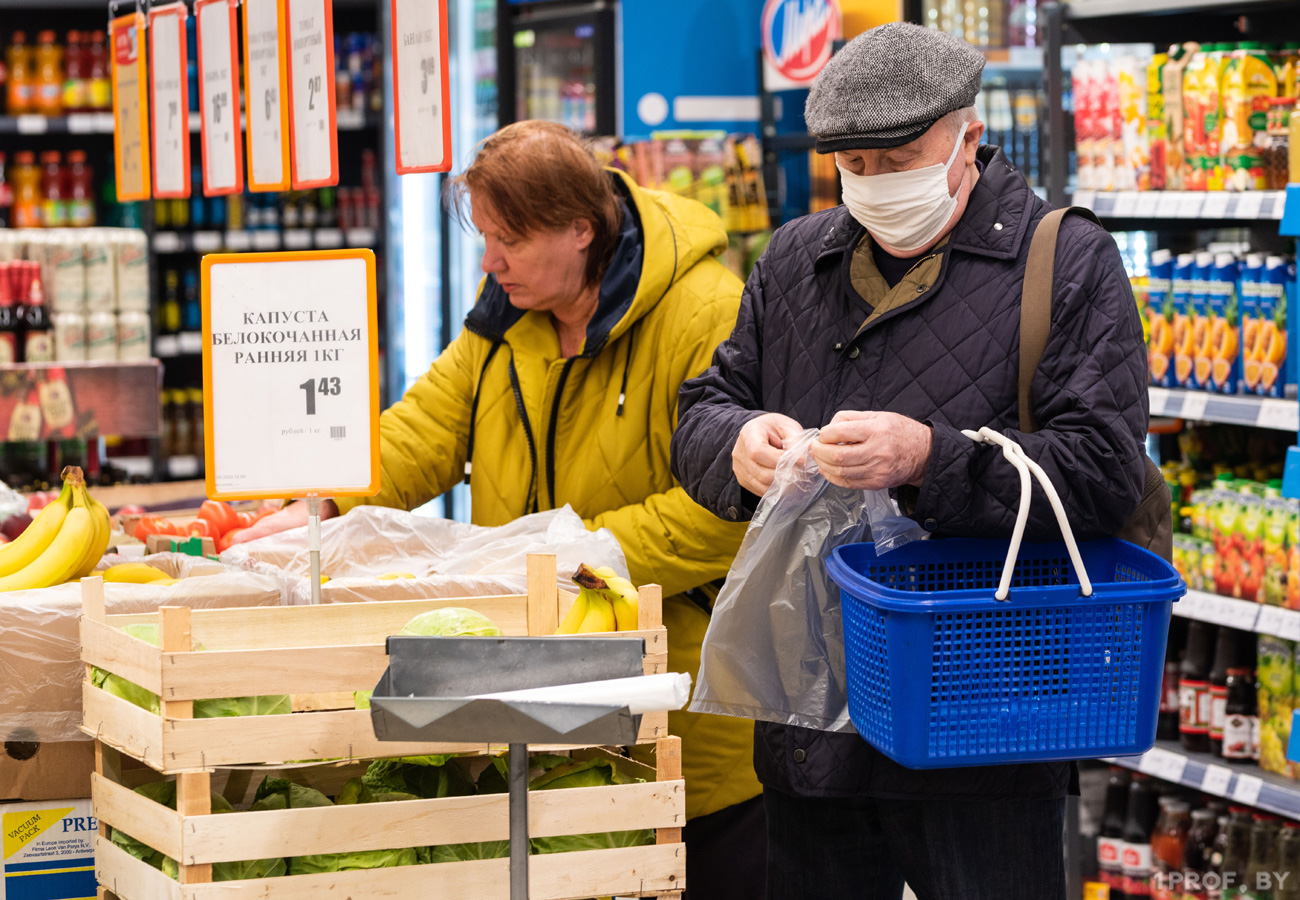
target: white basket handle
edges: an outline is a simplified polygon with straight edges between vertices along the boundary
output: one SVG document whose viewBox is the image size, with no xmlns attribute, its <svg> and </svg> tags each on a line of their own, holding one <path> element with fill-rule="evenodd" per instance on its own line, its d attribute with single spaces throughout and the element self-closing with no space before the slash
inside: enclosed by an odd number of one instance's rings
<svg viewBox="0 0 1300 900">
<path fill-rule="evenodd" d="M 986 427 L 978 431 L 964 430 L 963 435 L 978 443 L 996 444 L 1002 448 L 1004 457 L 1020 472 L 1021 500 L 1008 554 L 995 599 L 1001 601 L 1006 600 L 1029 512 L 1031 493 L 1030 472 L 1038 479 L 1052 507 L 1080 582 L 1080 591 L 1083 596 L 1091 596 L 1093 590 L 1059 496 L 1046 472 L 1033 459 L 1029 458 L 1018 443 Z"/>
</svg>

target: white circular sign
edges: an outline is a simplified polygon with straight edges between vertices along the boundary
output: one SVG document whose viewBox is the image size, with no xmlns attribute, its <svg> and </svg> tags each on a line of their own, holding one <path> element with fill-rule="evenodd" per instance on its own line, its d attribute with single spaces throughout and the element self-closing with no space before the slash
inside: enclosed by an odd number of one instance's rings
<svg viewBox="0 0 1300 900">
<path fill-rule="evenodd" d="M 667 99 L 661 94 L 652 92 L 642 96 L 637 105 L 637 112 L 640 119 L 647 125 L 652 127 L 660 125 L 668 118 L 669 106 Z"/>
</svg>

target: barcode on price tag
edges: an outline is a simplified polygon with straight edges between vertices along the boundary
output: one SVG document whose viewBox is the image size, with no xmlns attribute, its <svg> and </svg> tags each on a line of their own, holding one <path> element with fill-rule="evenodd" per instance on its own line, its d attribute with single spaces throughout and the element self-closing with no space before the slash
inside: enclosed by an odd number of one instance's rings
<svg viewBox="0 0 1300 900">
<path fill-rule="evenodd" d="M 292 185 L 294 189 L 338 185 L 338 167 L 335 68 L 333 45 L 332 0 L 285 0 L 289 38 L 290 122 L 292 149 Z"/>
<path fill-rule="evenodd" d="M 1247 806 L 1256 806 L 1264 781 L 1258 777 L 1244 774 L 1238 774 L 1236 783 L 1232 792 L 1232 799 Z"/>
<path fill-rule="evenodd" d="M 1187 757 L 1159 748 L 1153 748 L 1142 756 L 1139 766 L 1141 772 L 1172 782 L 1180 782 L 1187 764 Z"/>
<path fill-rule="evenodd" d="M 330 438 L 333 440 L 343 440 L 346 436 L 346 426 L 331 426 L 330 431 Z"/>
<path fill-rule="evenodd" d="M 201 127 L 201 142 L 203 153 L 204 194 L 210 196 L 243 192 L 243 172 L 242 143 L 239 138 L 240 111 L 235 7 L 227 0 L 196 0 Z"/>
<path fill-rule="evenodd" d="M 1201 788 L 1204 792 L 1217 796 L 1225 797 L 1233 773 L 1228 767 L 1211 764 L 1206 766 L 1206 770 L 1202 779 Z"/>
<path fill-rule="evenodd" d="M 448 170 L 451 164 L 450 145 L 449 88 L 447 74 L 447 0 L 394 0 L 392 11 L 393 80 L 396 105 L 395 141 L 396 169 L 399 174 Z"/>
</svg>

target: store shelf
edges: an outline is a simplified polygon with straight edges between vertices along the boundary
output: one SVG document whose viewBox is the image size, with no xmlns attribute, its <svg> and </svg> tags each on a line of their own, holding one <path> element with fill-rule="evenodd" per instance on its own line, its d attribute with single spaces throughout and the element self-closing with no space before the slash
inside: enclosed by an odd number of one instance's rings
<svg viewBox="0 0 1300 900">
<path fill-rule="evenodd" d="M 1153 227 L 1161 227 L 1165 220 L 1175 220 L 1183 225 L 1204 222 L 1216 224 L 1226 222 L 1280 221 L 1284 216 L 1286 191 L 1214 192 L 1150 191 L 1098 192 L 1081 190 L 1074 193 L 1071 204 L 1090 209 L 1101 219 L 1115 221 L 1130 220 L 1158 223 Z"/>
<path fill-rule="evenodd" d="M 1293 432 L 1300 431 L 1300 401 L 1232 395 L 1217 395 L 1210 392 L 1150 387 L 1150 416 L 1179 418 L 1194 421 L 1244 425 Z"/>
<path fill-rule="evenodd" d="M 1075 20 L 1104 17 L 1146 15 L 1168 16 L 1211 11 L 1224 11 L 1229 5 L 1220 0 L 1080 0 L 1068 4 L 1068 17 Z M 1292 0 L 1244 0 L 1244 2 L 1229 4 L 1236 14 L 1256 10 L 1266 10 L 1295 9 Z"/>
<path fill-rule="evenodd" d="M 52 117 L 40 115 L 0 116 L 0 135 L 16 134 L 27 135 L 58 134 L 91 134 L 112 135 L 114 130 L 114 116 L 108 112 L 101 112 Z"/>
<path fill-rule="evenodd" d="M 203 230 L 191 232 L 159 231 L 154 234 L 152 244 L 155 254 L 200 253 L 262 251 L 352 248 L 374 248 L 378 237 L 376 229 L 366 228 L 342 229 L 324 228 L 320 229 L 291 229 L 260 231 L 237 230 L 233 231 Z"/>
<path fill-rule="evenodd" d="M 1273 606 L 1268 606 L 1244 600 L 1216 595 L 1200 591 L 1189 590 L 1185 596 L 1172 606 L 1173 615 L 1246 631 L 1251 631 L 1294 640 L 1300 640 L 1300 612 Z"/>
<path fill-rule="evenodd" d="M 202 333 L 197 331 L 187 331 L 176 334 L 156 336 L 154 340 L 154 353 L 157 358 L 162 359 L 174 358 L 187 355 L 196 355 L 201 354 L 203 345 Z"/>
<path fill-rule="evenodd" d="M 1141 756 L 1111 758 L 1105 761 L 1239 803 L 1293 819 L 1300 819 L 1300 784 L 1285 777 L 1264 771 L 1253 764 L 1236 763 L 1204 753 L 1188 753 L 1175 741 L 1158 741 L 1154 748 Z"/>
</svg>

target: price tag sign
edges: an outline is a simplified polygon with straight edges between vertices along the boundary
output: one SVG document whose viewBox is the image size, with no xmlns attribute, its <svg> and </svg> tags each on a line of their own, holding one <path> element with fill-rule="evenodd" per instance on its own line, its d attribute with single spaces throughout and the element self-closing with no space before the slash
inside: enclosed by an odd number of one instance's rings
<svg viewBox="0 0 1300 900">
<path fill-rule="evenodd" d="M 1158 191 L 1145 191 L 1140 193 L 1138 198 L 1135 216 L 1139 218 L 1156 218 L 1161 195 Z"/>
<path fill-rule="evenodd" d="M 1135 191 L 1122 191 L 1115 195 L 1114 207 L 1112 215 L 1117 218 L 1131 218 L 1136 214 L 1139 198 L 1139 193 Z"/>
<path fill-rule="evenodd" d="M 209 196 L 241 193 L 243 189 L 242 143 L 239 138 L 240 119 L 238 81 L 238 65 L 235 5 L 229 0 L 196 0 L 195 9 L 197 24 L 201 122 L 201 138 L 203 153 L 204 193 Z"/>
<path fill-rule="evenodd" d="M 281 191 L 290 189 L 289 94 L 288 55 L 285 50 L 287 30 L 284 0 L 244 0 L 244 35 L 248 170 L 249 189 L 254 192 Z"/>
<path fill-rule="evenodd" d="M 1205 198 L 1205 194 L 1201 192 L 1185 192 L 1180 199 L 1177 214 L 1179 218 L 1200 218 L 1201 212 Z"/>
<path fill-rule="evenodd" d="M 1271 208 L 1271 217 L 1275 220 L 1282 220 L 1285 216 L 1285 212 L 1287 191 L 1277 191 L 1273 193 L 1273 204 Z"/>
<path fill-rule="evenodd" d="M 1188 757 L 1159 748 L 1153 748 L 1143 755 L 1139 764 L 1139 770 L 1154 777 L 1177 783 L 1181 781 L 1187 762 Z"/>
<path fill-rule="evenodd" d="M 1235 217 L 1244 220 L 1255 220 L 1261 218 L 1263 203 L 1265 195 L 1258 191 L 1248 191 L 1241 193 L 1238 197 Z"/>
<path fill-rule="evenodd" d="M 1196 391 L 1189 391 L 1183 394 L 1182 405 L 1179 414 L 1181 418 L 1196 421 L 1204 420 L 1209 397 L 1207 393 Z"/>
<path fill-rule="evenodd" d="M 392 10 L 393 80 L 396 108 L 395 140 L 396 170 L 399 174 L 447 171 L 451 168 L 447 28 L 447 0 L 394 0 Z"/>
<path fill-rule="evenodd" d="M 292 188 L 297 189 L 338 185 L 337 128 L 332 16 L 332 0 L 285 0 L 289 46 L 289 63 L 290 129 L 292 148 Z"/>
<path fill-rule="evenodd" d="M 1078 190 L 1073 194 L 1071 205 L 1077 207 L 1085 209 L 1092 210 L 1095 203 L 1095 192 L 1091 190 Z"/>
<path fill-rule="evenodd" d="M 147 90 L 148 84 L 145 39 L 145 18 L 140 12 L 111 20 L 110 31 L 114 118 L 114 149 L 117 197 L 119 202 L 137 201 L 150 198 L 150 149 L 147 135 L 148 111 Z"/>
<path fill-rule="evenodd" d="M 1204 218 L 1211 219 L 1221 219 L 1227 217 L 1229 204 L 1234 195 L 1221 191 L 1205 193 L 1200 215 Z"/>
<path fill-rule="evenodd" d="M 1300 426 L 1300 406 L 1297 402 L 1270 398 L 1261 401 L 1256 420 L 1257 427 L 1267 428 L 1286 431 L 1296 431 Z"/>
<path fill-rule="evenodd" d="M 1259 777 L 1243 774 L 1238 774 L 1236 784 L 1232 792 L 1232 799 L 1244 805 L 1251 806 L 1256 806 L 1263 783 Z"/>
<path fill-rule="evenodd" d="M 1157 217 L 1162 218 L 1173 218 L 1177 217 L 1183 195 L 1183 192 L 1173 191 L 1166 191 L 1161 193 L 1157 208 Z"/>
<path fill-rule="evenodd" d="M 1165 415 L 1167 410 L 1170 395 L 1168 389 L 1157 387 L 1149 387 L 1149 410 L 1150 414 L 1156 416 Z"/>
<path fill-rule="evenodd" d="M 1261 606 L 1255 628 L 1259 633 L 1291 639 L 1287 632 L 1294 632 L 1300 624 L 1300 615 L 1280 607 L 1270 606 Z"/>
<path fill-rule="evenodd" d="M 1260 609 L 1259 605 L 1249 601 L 1211 595 L 1207 595 L 1201 618 L 1216 624 L 1237 629 L 1250 631 L 1254 630 Z"/>
<path fill-rule="evenodd" d="M 183 2 L 150 9 L 148 31 L 150 50 L 150 104 L 152 120 L 153 195 L 157 198 L 187 198 L 190 194 L 190 145 L 187 116 L 188 98 L 186 23 L 189 11 Z"/>
<path fill-rule="evenodd" d="M 1220 765 L 1208 764 L 1201 783 L 1201 790 L 1212 795 L 1223 797 L 1227 796 L 1227 790 L 1233 773 L 1231 769 Z"/>
<path fill-rule="evenodd" d="M 208 497 L 215 499 L 253 499 L 292 496 L 371 496 L 380 489 L 378 419 L 379 413 L 375 257 L 368 249 L 284 253 L 207 255 L 202 261 L 204 402 Z"/>
</svg>

